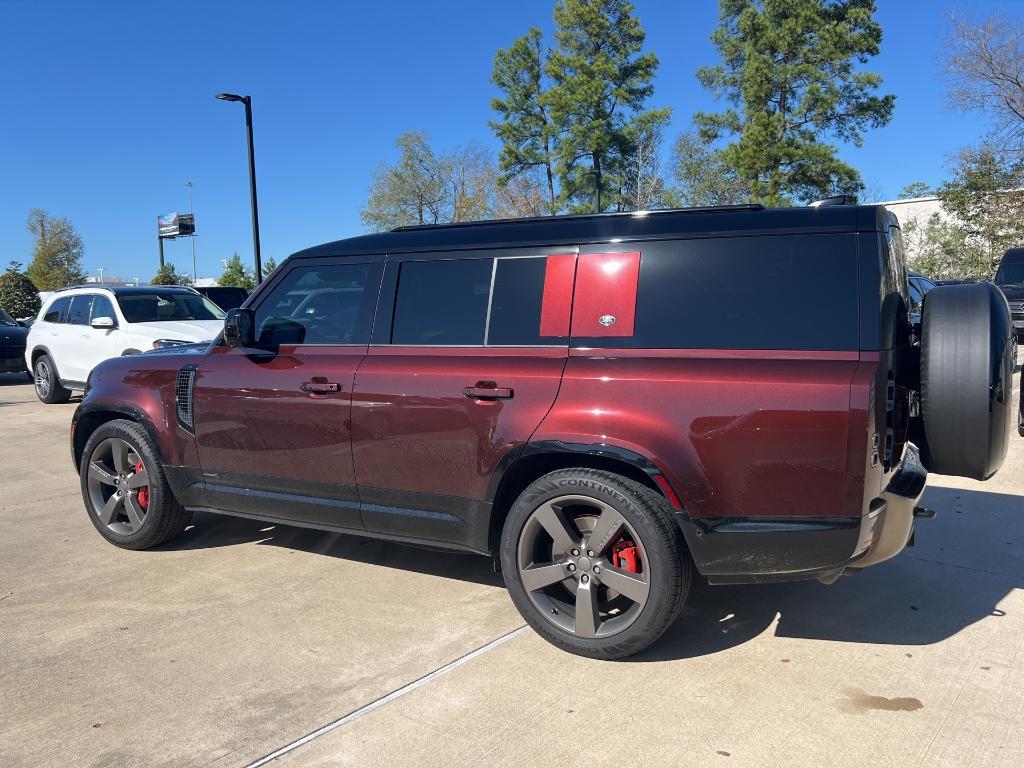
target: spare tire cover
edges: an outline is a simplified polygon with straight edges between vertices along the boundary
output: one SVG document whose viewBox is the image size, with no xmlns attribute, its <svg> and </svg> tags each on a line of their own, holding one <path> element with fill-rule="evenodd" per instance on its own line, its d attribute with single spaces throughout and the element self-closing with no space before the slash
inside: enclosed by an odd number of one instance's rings
<svg viewBox="0 0 1024 768">
<path fill-rule="evenodd" d="M 1009 309 L 1003 294 L 991 283 L 938 286 L 925 295 L 922 314 L 921 365 L 921 408 L 924 426 L 923 462 L 930 471 L 982 480 L 991 477 L 1001 466 L 1007 452 L 1011 423 L 1013 352 Z"/>
</svg>

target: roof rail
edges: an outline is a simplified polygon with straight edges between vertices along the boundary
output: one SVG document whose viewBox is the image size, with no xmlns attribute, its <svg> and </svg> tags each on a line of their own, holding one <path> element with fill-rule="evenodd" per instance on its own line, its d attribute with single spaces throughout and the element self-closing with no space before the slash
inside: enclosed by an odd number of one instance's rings
<svg viewBox="0 0 1024 768">
<path fill-rule="evenodd" d="M 856 199 L 852 196 L 843 194 L 820 199 L 814 201 L 808 204 L 808 207 L 838 206 L 847 205 L 856 205 Z"/>
<path fill-rule="evenodd" d="M 119 284 L 91 283 L 84 283 L 75 285 L 65 286 L 49 292 L 54 293 L 76 289 L 88 289 L 92 290 L 103 289 L 113 291 L 124 288 L 131 289 L 137 288 L 142 289 L 151 288 L 155 289 L 166 288 L 175 288 L 192 290 L 193 292 L 198 293 L 194 286 L 178 285 L 153 285 L 149 284 L 137 286 L 129 283 Z"/>
<path fill-rule="evenodd" d="M 526 223 L 536 223 L 548 221 L 576 221 L 623 217 L 632 217 L 636 218 L 654 215 L 689 213 L 702 213 L 756 211 L 765 210 L 762 204 L 744 204 L 738 205 L 695 207 L 586 214 L 578 214 L 479 220 L 473 221 L 400 226 L 389 231 L 399 232 L 425 230 L 439 228 L 449 228 Z"/>
<path fill-rule="evenodd" d="M 113 286 L 100 283 L 84 283 L 67 286 L 53 290 L 52 293 L 76 289 L 112 289 Z"/>
</svg>

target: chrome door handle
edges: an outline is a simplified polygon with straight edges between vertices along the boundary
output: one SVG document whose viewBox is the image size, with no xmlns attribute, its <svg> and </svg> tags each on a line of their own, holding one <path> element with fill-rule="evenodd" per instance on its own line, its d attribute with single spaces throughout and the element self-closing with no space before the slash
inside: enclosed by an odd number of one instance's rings
<svg viewBox="0 0 1024 768">
<path fill-rule="evenodd" d="M 514 392 L 513 388 L 498 387 L 492 382 L 478 382 L 475 386 L 464 388 L 464 396 L 468 398 L 480 400 L 487 400 L 510 399 L 514 397 Z"/>
<path fill-rule="evenodd" d="M 325 377 L 314 377 L 311 381 L 301 382 L 300 389 L 304 392 L 315 394 L 319 394 L 336 393 L 341 391 L 341 383 L 328 382 Z"/>
</svg>

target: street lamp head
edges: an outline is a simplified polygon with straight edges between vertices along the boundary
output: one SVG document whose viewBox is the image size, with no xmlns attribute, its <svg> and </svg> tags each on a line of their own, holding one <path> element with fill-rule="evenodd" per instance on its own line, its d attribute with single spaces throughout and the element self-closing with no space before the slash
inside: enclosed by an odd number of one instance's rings
<svg viewBox="0 0 1024 768">
<path fill-rule="evenodd" d="M 242 102 L 246 101 L 247 97 L 235 94 L 229 93 L 219 93 L 214 96 L 220 100 L 230 101 L 237 102 Z"/>
</svg>

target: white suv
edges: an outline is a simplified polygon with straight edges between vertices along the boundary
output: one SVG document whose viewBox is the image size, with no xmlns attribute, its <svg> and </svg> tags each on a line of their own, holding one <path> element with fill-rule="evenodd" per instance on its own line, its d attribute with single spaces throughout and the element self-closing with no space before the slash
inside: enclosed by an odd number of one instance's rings
<svg viewBox="0 0 1024 768">
<path fill-rule="evenodd" d="M 211 340 L 222 330 L 224 313 L 216 304 L 190 288 L 165 286 L 133 287 L 74 287 L 58 291 L 46 299 L 36 321 L 30 328 L 26 345 L 26 362 L 34 377 L 36 394 L 45 403 L 66 402 L 73 390 L 84 390 L 89 374 L 96 365 L 109 358 L 171 345 Z"/>
</svg>

